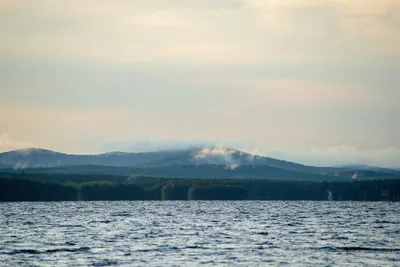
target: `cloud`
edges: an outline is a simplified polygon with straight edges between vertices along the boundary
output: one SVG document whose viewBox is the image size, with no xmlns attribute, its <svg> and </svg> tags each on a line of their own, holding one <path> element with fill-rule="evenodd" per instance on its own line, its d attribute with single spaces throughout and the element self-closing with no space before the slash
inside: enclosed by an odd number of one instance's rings
<svg viewBox="0 0 400 267">
<path fill-rule="evenodd" d="M 212 148 L 207 147 L 202 149 L 198 152 L 195 155 L 196 158 L 203 158 L 211 156 L 230 156 L 235 153 L 235 150 L 229 148 L 225 148 L 221 146 L 222 147 L 210 147 Z"/>
<path fill-rule="evenodd" d="M 3 1 L 2 16 L 0 30 L 2 34 L 1 54 L 16 57 L 44 58 L 102 62 L 179 62 L 209 64 L 239 64 L 269 61 L 292 62 L 359 60 L 367 56 L 373 57 L 399 55 L 399 38 L 396 31 L 400 25 L 398 0 L 352 2 L 346 1 L 249 1 L 224 1 L 218 4 L 207 1 L 191 2 L 191 4 L 172 1 L 127 2 L 119 1 L 108 2 L 90 1 L 35 1 L 35 3 L 12 1 Z"/>
<path fill-rule="evenodd" d="M 210 146 L 217 142 L 209 140 L 194 139 L 184 138 L 178 140 L 173 138 L 168 138 L 154 137 L 150 138 L 145 136 L 140 136 L 138 137 L 132 137 L 132 139 L 126 140 L 110 139 L 106 141 L 102 146 L 107 151 L 117 151 L 140 152 L 167 151 L 170 150 L 180 150 L 193 149 L 201 147 L 205 147 Z"/>
<path fill-rule="evenodd" d="M 230 148 L 226 148 L 222 146 L 217 147 L 207 147 L 203 148 L 199 151 L 192 154 L 193 160 L 195 162 L 198 164 L 211 164 L 226 165 L 226 168 L 230 169 L 234 169 L 238 167 L 242 164 L 239 159 L 235 158 L 235 154 L 237 154 L 236 150 Z"/>
<path fill-rule="evenodd" d="M 205 147 L 196 152 L 192 153 L 192 161 L 198 164 L 212 164 L 225 165 L 226 169 L 234 170 L 242 165 L 250 165 L 254 163 L 254 160 L 257 155 L 256 154 L 246 153 L 246 149 L 240 150 L 235 149 L 238 144 L 230 143 L 231 144 L 216 146 L 211 146 Z M 252 152 L 255 152 L 254 148 Z"/>
<path fill-rule="evenodd" d="M 13 167 L 13 169 L 17 170 L 21 170 L 26 168 L 28 165 L 28 164 L 29 163 L 20 161 L 16 163 Z"/>
</svg>

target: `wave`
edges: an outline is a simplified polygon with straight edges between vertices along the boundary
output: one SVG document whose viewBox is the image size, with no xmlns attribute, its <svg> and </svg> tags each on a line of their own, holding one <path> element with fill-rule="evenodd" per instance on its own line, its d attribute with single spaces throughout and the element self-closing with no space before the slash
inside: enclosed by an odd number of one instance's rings
<svg viewBox="0 0 400 267">
<path fill-rule="evenodd" d="M 43 254 L 52 253 L 71 252 L 78 252 L 87 251 L 91 249 L 88 247 L 81 247 L 79 248 L 62 248 L 43 250 L 26 249 L 14 250 L 9 252 L 3 253 L 6 254 L 10 255 L 25 254 Z"/>
<path fill-rule="evenodd" d="M 325 246 L 327 247 L 323 247 L 317 248 L 317 250 L 334 251 L 362 251 L 381 252 L 400 252 L 400 248 L 385 248 L 371 247 L 351 246 L 338 247 L 332 246 Z"/>
</svg>

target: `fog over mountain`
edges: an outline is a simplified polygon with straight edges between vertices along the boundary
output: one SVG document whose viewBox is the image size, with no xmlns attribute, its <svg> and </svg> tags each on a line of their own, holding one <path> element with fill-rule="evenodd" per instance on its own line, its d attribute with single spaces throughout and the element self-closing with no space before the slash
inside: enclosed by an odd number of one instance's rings
<svg viewBox="0 0 400 267">
<path fill-rule="evenodd" d="M 129 167 L 140 166 L 150 167 L 150 166 L 173 165 L 206 165 L 210 164 L 217 165 L 223 165 L 229 168 L 234 169 L 242 165 L 267 165 L 273 167 L 280 167 L 284 166 L 290 169 L 300 169 L 305 166 L 299 164 L 251 154 L 230 148 L 216 147 L 206 147 L 204 148 L 199 148 L 136 153 L 120 152 L 110 152 L 101 154 L 87 155 L 66 154 L 44 149 L 39 149 L 35 148 L 16 150 L 3 153 L 0 153 L 0 163 L 15 169 L 56 167 L 61 166 L 84 165 L 123 166 Z"/>
<path fill-rule="evenodd" d="M 400 172 L 396 170 L 361 165 L 332 167 L 320 167 L 308 166 L 293 162 L 255 155 L 230 148 L 212 147 L 207 147 L 186 149 L 136 153 L 120 152 L 112 152 L 90 155 L 82 155 L 66 154 L 44 149 L 30 148 L 0 153 L 0 168 L 9 172 L 59 173 L 88 174 L 110 174 L 156 176 L 191 178 L 268 178 L 312 180 L 328 180 L 374 178 L 395 178 L 400 176 Z"/>
</svg>

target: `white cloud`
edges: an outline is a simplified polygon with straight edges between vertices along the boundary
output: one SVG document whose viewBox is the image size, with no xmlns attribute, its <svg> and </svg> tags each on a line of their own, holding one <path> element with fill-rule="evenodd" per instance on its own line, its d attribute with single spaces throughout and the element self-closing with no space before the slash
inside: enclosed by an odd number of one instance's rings
<svg viewBox="0 0 400 267">
<path fill-rule="evenodd" d="M 227 148 L 223 146 L 215 146 L 211 147 L 206 147 L 197 152 L 192 155 L 193 157 L 193 161 L 197 163 L 198 164 L 221 164 L 226 165 L 227 170 L 228 169 L 235 169 L 240 166 L 240 162 L 234 158 L 234 155 L 236 151 L 230 148 Z"/>
<path fill-rule="evenodd" d="M 223 64 L 238 64 L 246 62 L 280 61 L 287 62 L 296 62 L 350 60 L 359 60 L 366 56 L 373 57 L 394 55 L 399 56 L 399 37 L 396 33 L 400 25 L 398 1 L 336 1 L 249 1 L 235 2 L 227 1 L 217 5 L 208 1 L 191 3 L 152 1 L 145 2 L 135 1 L 115 1 L 111 2 L 97 1 L 37 1 L 33 2 L 5 1 L 0 29 L 3 39 L 0 48 L 0 54 L 14 56 L 61 59 L 88 60 L 98 62 L 148 62 L 161 61 L 174 62 L 178 61 Z"/>
</svg>

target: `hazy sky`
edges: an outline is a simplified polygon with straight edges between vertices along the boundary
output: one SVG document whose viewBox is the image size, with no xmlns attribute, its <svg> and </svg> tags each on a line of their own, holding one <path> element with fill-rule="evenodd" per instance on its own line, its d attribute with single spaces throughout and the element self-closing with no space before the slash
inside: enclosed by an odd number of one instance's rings
<svg viewBox="0 0 400 267">
<path fill-rule="evenodd" d="M 231 146 L 251 152 L 315 165 L 331 165 L 345 163 L 363 163 L 400 168 L 400 1 L 396 0 L 192 0 L 125 1 L 87 0 L 83 1 L 67 0 L 0 0 L 0 151 L 29 147 L 40 147 L 71 153 L 95 153 L 115 150 L 139 151 L 207 144 Z"/>
</svg>

